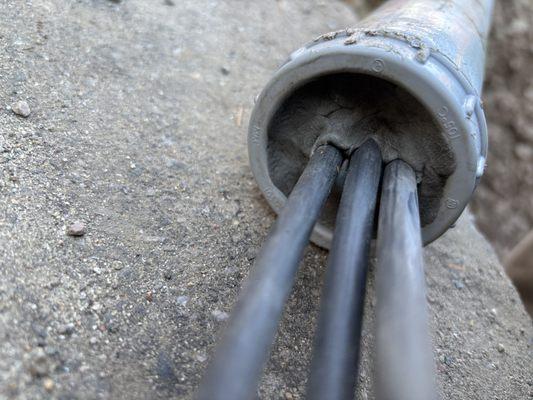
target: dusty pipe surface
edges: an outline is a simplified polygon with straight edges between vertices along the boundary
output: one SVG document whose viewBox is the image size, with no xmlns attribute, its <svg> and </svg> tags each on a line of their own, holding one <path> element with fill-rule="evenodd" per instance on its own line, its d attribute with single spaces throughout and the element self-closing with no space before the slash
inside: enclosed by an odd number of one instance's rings
<svg viewBox="0 0 533 400">
<path fill-rule="evenodd" d="M 275 211 L 279 212 L 317 144 L 330 143 L 349 154 L 370 137 L 378 143 L 385 162 L 401 158 L 414 169 L 417 178 L 423 241 L 426 245 L 441 235 L 455 222 L 467 204 L 484 170 L 487 148 L 487 128 L 480 98 L 485 58 L 485 44 L 490 26 L 493 0 L 390 0 L 355 27 L 323 35 L 292 54 L 259 96 L 250 121 L 248 145 L 252 170 L 263 193 Z M 341 172 L 337 184 L 313 233 L 312 240 L 318 245 L 329 248 L 345 170 Z"/>
<path fill-rule="evenodd" d="M 468 81 L 478 93 L 481 92 L 484 74 L 484 69 L 486 53 L 486 42 L 490 28 L 494 0 L 393 0 L 386 2 L 358 26 L 360 30 L 378 36 L 391 36 L 408 42 L 413 46 L 420 49 L 419 58 L 421 62 L 434 51 L 447 58 Z M 358 34 L 354 32 L 354 39 Z"/>
</svg>

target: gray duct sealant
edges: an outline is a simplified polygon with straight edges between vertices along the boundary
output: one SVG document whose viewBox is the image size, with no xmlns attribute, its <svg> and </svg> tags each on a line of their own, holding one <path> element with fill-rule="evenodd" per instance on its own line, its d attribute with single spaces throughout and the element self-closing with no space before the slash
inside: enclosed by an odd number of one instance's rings
<svg viewBox="0 0 533 400">
<path fill-rule="evenodd" d="M 339 74 L 324 77 L 308 84 L 294 92 L 283 104 L 273 118 L 268 134 L 268 166 L 273 183 L 287 196 L 307 163 L 307 156 L 320 144 L 330 143 L 350 154 L 370 137 L 378 143 L 385 163 L 401 158 L 411 165 L 417 174 L 422 225 L 430 224 L 436 217 L 446 181 L 455 168 L 454 154 L 441 135 L 438 127 L 432 117 L 414 97 L 399 87 L 385 81 L 362 75 Z M 324 212 L 323 222 L 332 229 L 335 205 L 334 196 Z M 337 193 L 343 182 L 338 182 Z"/>
</svg>

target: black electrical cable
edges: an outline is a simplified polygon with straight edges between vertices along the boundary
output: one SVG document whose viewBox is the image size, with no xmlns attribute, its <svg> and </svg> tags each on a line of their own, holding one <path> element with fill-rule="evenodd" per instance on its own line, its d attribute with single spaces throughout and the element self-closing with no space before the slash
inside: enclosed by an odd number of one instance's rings
<svg viewBox="0 0 533 400">
<path fill-rule="evenodd" d="M 291 193 L 286 204 L 272 228 L 257 257 L 252 271 L 232 314 L 220 345 L 210 365 L 197 395 L 198 400 L 248 400 L 255 397 L 261 373 L 269 352 L 284 305 L 292 287 L 298 266 L 315 223 L 335 181 L 342 159 L 341 153 L 334 146 L 324 145 L 316 149 L 308 164 Z"/>
<path fill-rule="evenodd" d="M 369 251 L 375 219 L 375 209 L 382 167 L 382 160 L 379 147 L 373 140 L 369 140 L 358 149 L 351 157 L 337 214 L 334 235 L 327 268 L 318 327 L 315 342 L 315 349 L 307 391 L 307 400 L 348 400 L 354 397 L 357 371 Z"/>
<path fill-rule="evenodd" d="M 378 225 L 377 249 L 376 288 L 377 307 L 376 316 L 376 399 L 381 400 L 432 400 L 436 398 L 434 366 L 428 330 L 428 322 L 425 281 L 422 253 L 421 230 L 419 215 L 416 178 L 413 169 L 403 161 L 397 160 L 387 165 L 384 173 Z"/>
</svg>

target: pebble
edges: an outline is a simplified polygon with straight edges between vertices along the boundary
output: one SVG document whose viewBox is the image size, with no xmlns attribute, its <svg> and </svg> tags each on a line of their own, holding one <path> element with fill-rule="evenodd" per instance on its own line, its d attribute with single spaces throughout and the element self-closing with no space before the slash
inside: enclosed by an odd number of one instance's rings
<svg viewBox="0 0 533 400">
<path fill-rule="evenodd" d="M 66 323 L 68 324 L 61 325 L 58 329 L 58 333 L 62 335 L 71 335 L 74 333 L 75 329 L 75 325 L 72 323 Z"/>
<path fill-rule="evenodd" d="M 105 327 L 108 332 L 113 333 L 117 333 L 119 330 L 119 326 L 118 322 L 114 321 L 115 320 L 110 320 L 110 321 L 106 323 Z"/>
<path fill-rule="evenodd" d="M 211 314 L 212 314 L 215 319 L 219 322 L 222 322 L 228 319 L 229 318 L 229 314 L 228 313 L 217 309 L 218 310 L 213 310 Z"/>
<path fill-rule="evenodd" d="M 122 262 L 120 261 L 114 261 L 112 264 L 113 269 L 117 270 L 121 270 L 124 266 Z"/>
<path fill-rule="evenodd" d="M 189 297 L 187 296 L 179 296 L 178 295 L 177 300 L 178 305 L 183 306 L 185 306 L 189 300 Z"/>
<path fill-rule="evenodd" d="M 75 236 L 77 237 L 82 236 L 86 233 L 86 229 L 85 225 L 81 222 L 80 221 L 76 221 L 67 228 L 67 234 L 70 236 Z"/>
<path fill-rule="evenodd" d="M 33 350 L 28 354 L 27 359 L 27 368 L 30 373 L 33 377 L 42 377 L 47 376 L 50 370 L 50 366 L 49 361 L 46 354 L 42 348 L 38 348 Z"/>
<path fill-rule="evenodd" d="M 154 301 L 153 300 L 153 293 L 152 291 L 148 291 L 145 296 L 145 299 L 150 302 Z"/>
<path fill-rule="evenodd" d="M 448 366 L 451 366 L 453 362 L 452 358 L 448 356 L 445 355 L 441 355 L 439 358 L 440 362 Z"/>
<path fill-rule="evenodd" d="M 48 347 L 44 348 L 44 354 L 47 356 L 51 357 L 55 357 L 59 355 L 59 350 L 56 348 L 52 346 L 46 346 Z"/>
<path fill-rule="evenodd" d="M 462 289 L 464 288 L 464 283 L 460 280 L 453 280 L 453 283 L 456 288 L 461 290 Z"/>
<path fill-rule="evenodd" d="M 54 388 L 55 385 L 53 380 L 49 378 L 45 378 L 43 382 L 43 386 L 46 391 L 51 392 Z"/>
<path fill-rule="evenodd" d="M 504 353 L 506 349 L 505 348 L 503 344 L 499 343 L 497 346 L 497 348 L 498 352 L 503 353 Z"/>
<path fill-rule="evenodd" d="M 232 235 L 231 238 L 231 242 L 232 240 L 233 244 L 239 244 L 242 240 L 243 239 L 241 235 Z"/>
<path fill-rule="evenodd" d="M 12 110 L 15 114 L 25 118 L 29 116 L 31 114 L 31 110 L 27 102 L 25 101 L 17 101 L 10 106 Z"/>
<path fill-rule="evenodd" d="M 249 247 L 251 248 L 248 248 L 245 254 L 245 256 L 248 260 L 252 260 L 255 259 L 257 253 L 257 249 L 253 247 Z"/>
<path fill-rule="evenodd" d="M 161 352 L 158 357 L 155 368 L 156 368 L 155 372 L 156 372 L 158 379 L 174 384 L 178 382 L 177 377 L 175 371 L 174 365 L 171 358 L 167 353 Z"/>
<path fill-rule="evenodd" d="M 48 334 L 45 328 L 42 326 L 38 324 L 34 323 L 32 323 L 31 327 L 34 333 L 40 338 L 45 339 L 48 335 Z"/>
</svg>

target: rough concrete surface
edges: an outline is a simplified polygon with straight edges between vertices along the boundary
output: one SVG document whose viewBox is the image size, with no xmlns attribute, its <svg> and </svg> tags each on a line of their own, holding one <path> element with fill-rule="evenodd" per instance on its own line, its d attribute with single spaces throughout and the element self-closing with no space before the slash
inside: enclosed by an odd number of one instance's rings
<svg viewBox="0 0 533 400">
<path fill-rule="evenodd" d="M 0 263 L 0 399 L 190 399 L 255 254 L 274 217 L 253 182 L 246 155 L 246 123 L 255 95 L 289 52 L 320 33 L 352 25 L 355 17 L 342 2 L 304 1 L 129 0 L 120 3 L 101 0 L 7 0 L 0 3 Z M 445 399 L 525 399 L 532 394 L 531 327 L 518 299 L 486 241 L 477 233 L 468 215 L 456 227 L 425 251 L 439 385 Z M 297 399 L 303 397 L 326 251 L 309 247 L 262 383 L 262 399 Z M 371 399 L 370 380 L 371 321 L 370 317 L 364 332 L 365 351 L 359 399 Z M 13 104 L 27 101 L 29 116 L 14 114 Z M 366 314 L 373 315 L 372 284 Z"/>
</svg>

